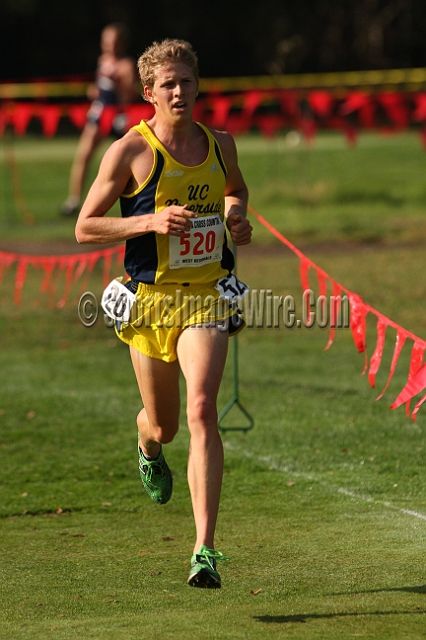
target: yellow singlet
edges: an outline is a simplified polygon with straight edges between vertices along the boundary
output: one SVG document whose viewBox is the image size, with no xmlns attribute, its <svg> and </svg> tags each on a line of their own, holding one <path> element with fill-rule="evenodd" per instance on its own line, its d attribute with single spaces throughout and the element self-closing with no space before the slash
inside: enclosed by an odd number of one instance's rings
<svg viewBox="0 0 426 640">
<path fill-rule="evenodd" d="M 120 202 L 123 217 L 157 213 L 171 205 L 188 205 L 189 209 L 197 213 L 198 218 L 192 219 L 191 231 L 179 237 L 158 234 L 151 232 L 127 241 L 124 266 L 132 281 L 154 284 L 196 284 L 211 283 L 228 274 L 233 269 L 233 255 L 227 246 L 224 219 L 224 193 L 226 181 L 226 168 L 217 139 L 204 125 L 197 123 L 207 136 L 209 147 L 207 158 L 202 164 L 192 167 L 180 164 L 172 157 L 145 122 L 141 121 L 134 129 L 144 137 L 153 150 L 154 162 L 150 174 L 146 180 L 134 193 L 121 195 Z"/>
</svg>

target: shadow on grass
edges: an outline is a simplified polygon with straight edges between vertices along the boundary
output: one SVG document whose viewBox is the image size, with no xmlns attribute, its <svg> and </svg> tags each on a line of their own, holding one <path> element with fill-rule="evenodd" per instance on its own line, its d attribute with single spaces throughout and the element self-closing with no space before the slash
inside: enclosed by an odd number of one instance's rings
<svg viewBox="0 0 426 640">
<path fill-rule="evenodd" d="M 267 615 L 254 617 L 258 622 L 282 624 L 289 623 L 304 623 L 310 620 L 333 619 L 350 617 L 375 616 L 403 615 L 416 614 L 426 614 L 425 608 L 416 608 L 416 609 L 401 611 L 396 610 L 386 611 L 374 611 L 370 612 L 366 611 L 331 613 L 318 614 L 316 613 L 273 616 Z M 350 592 L 335 593 L 330 595 L 336 596 L 353 595 L 393 592 L 400 592 L 426 594 L 426 585 L 421 585 L 417 586 L 413 586 L 389 588 Z"/>
<path fill-rule="evenodd" d="M 413 586 L 401 587 L 381 588 L 361 591 L 351 592 L 344 592 L 329 594 L 335 596 L 351 595 L 368 594 L 381 593 L 392 592 L 402 592 L 411 593 L 426 594 L 426 583 L 425 585 Z"/>
<path fill-rule="evenodd" d="M 266 623 L 284 624 L 287 623 L 305 623 L 311 620 L 320 620 L 346 618 L 359 618 L 367 616 L 382 616 L 419 614 L 424 615 L 426 611 L 425 609 L 417 609 L 413 610 L 402 610 L 359 612 L 351 612 L 329 613 L 319 614 L 315 613 L 271 616 L 273 615 L 254 616 L 254 619 L 259 622 Z"/>
</svg>

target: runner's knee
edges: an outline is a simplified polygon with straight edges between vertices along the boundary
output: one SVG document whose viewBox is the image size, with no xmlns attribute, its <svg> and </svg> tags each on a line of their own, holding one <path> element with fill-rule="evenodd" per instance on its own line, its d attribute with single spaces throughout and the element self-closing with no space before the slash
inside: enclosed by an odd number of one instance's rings
<svg viewBox="0 0 426 640">
<path fill-rule="evenodd" d="M 200 396 L 188 403 L 187 410 L 188 425 L 199 426 L 208 426 L 217 424 L 217 413 L 216 402 L 204 396 Z"/>
</svg>

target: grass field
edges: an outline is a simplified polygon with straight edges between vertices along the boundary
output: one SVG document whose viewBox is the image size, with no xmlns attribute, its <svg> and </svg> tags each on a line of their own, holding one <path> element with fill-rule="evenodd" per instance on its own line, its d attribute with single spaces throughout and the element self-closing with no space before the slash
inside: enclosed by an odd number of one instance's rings
<svg viewBox="0 0 426 640">
<path fill-rule="evenodd" d="M 338 331 L 332 348 L 324 353 L 327 330 L 247 329 L 239 336 L 240 397 L 256 424 L 251 432 L 225 432 L 225 477 L 215 546 L 231 559 L 221 565 L 222 591 L 206 592 L 185 586 L 194 533 L 186 473 L 188 438 L 183 405 L 179 435 L 165 450 L 176 480 L 173 500 L 162 508 L 150 502 L 140 483 L 137 466 L 135 417 L 141 405 L 127 349 L 100 320 L 91 330 L 83 327 L 77 316 L 78 285 L 64 309 L 51 308 L 39 294 L 40 272 L 30 270 L 24 289 L 24 306 L 13 304 L 13 268 L 0 286 L 0 369 L 3 377 L 0 392 L 0 559 L 2 587 L 0 594 L 0 639 L 109 640 L 204 638 L 227 639 L 299 638 L 304 640 L 361 638 L 395 640 L 425 638 L 426 618 L 424 556 L 426 533 L 425 408 L 420 410 L 416 423 L 406 418 L 404 409 L 387 410 L 406 381 L 410 344 L 405 347 L 388 392 L 380 402 L 373 401 L 386 382 L 395 336 L 390 329 L 376 390 L 360 375 L 364 364 L 347 330 Z M 240 159 L 250 189 L 252 205 L 322 268 L 377 309 L 423 339 L 426 335 L 423 311 L 426 236 L 424 151 L 414 133 L 389 137 L 361 136 L 359 147 L 347 149 L 339 135 L 322 134 L 313 148 L 291 147 L 285 137 L 270 141 L 252 137 L 238 139 Z M 12 142 L 24 199 L 35 221 L 27 225 L 10 181 L 11 140 L 2 140 L 0 249 L 15 248 L 53 253 L 59 248 L 73 251 L 73 220 L 61 220 L 56 211 L 64 194 L 75 140 L 26 138 Z M 252 287 L 301 298 L 297 259 L 256 223 L 254 245 L 238 251 L 238 273 Z M 232 347 L 218 404 L 222 408 L 233 393 Z M 97 267 L 88 286 L 98 297 L 102 290 L 102 270 Z M 368 322 L 369 355 L 375 347 L 374 322 Z M 227 425 L 241 425 L 241 417 L 231 412 Z"/>
</svg>

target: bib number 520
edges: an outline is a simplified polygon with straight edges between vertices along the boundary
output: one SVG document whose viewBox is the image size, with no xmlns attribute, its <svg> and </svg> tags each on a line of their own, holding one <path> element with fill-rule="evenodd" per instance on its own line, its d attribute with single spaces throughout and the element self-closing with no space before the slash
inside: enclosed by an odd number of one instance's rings
<svg viewBox="0 0 426 640">
<path fill-rule="evenodd" d="M 199 267 L 205 264 L 219 262 L 222 258 L 222 254 L 225 231 L 223 223 L 219 215 L 213 215 L 200 218 L 192 221 L 192 228 L 186 233 L 181 236 L 169 236 L 169 263 L 171 269 L 176 269 L 184 267 Z"/>
<path fill-rule="evenodd" d="M 209 254 L 214 251 L 216 243 L 216 235 L 213 230 L 209 230 L 205 235 L 200 232 L 195 232 L 193 235 L 195 242 L 192 252 L 193 255 L 198 256 L 203 255 L 205 252 Z M 191 234 L 187 233 L 180 237 L 181 250 L 179 255 L 183 256 L 188 255 L 191 251 Z"/>
</svg>

